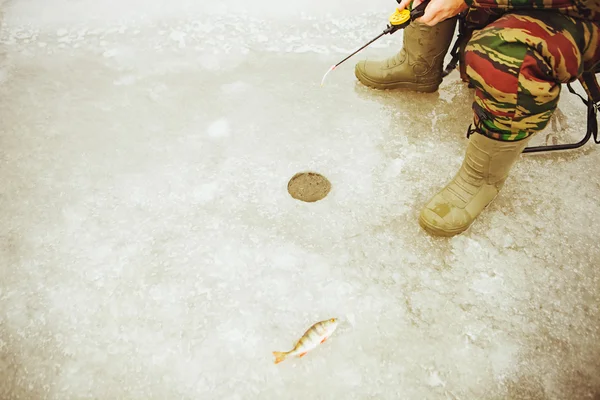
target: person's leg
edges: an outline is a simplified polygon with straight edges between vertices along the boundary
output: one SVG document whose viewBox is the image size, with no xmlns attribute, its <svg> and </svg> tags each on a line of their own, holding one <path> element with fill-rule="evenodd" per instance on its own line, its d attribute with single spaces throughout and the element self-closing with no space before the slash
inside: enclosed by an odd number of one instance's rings
<svg viewBox="0 0 600 400">
<path fill-rule="evenodd" d="M 419 218 L 421 226 L 431 234 L 442 236 L 452 236 L 465 231 L 500 191 L 512 167 L 534 134 L 544 129 L 557 105 L 562 83 L 571 82 L 582 73 L 584 64 L 590 59 L 598 56 L 598 24 L 575 19 L 558 13 L 546 11 L 532 11 L 525 13 L 515 13 L 507 14 L 480 31 L 475 32 L 467 47 L 465 56 L 466 70 L 471 83 L 476 89 L 474 108 L 475 133 L 471 135 L 463 164 L 454 179 L 425 206 Z"/>
<path fill-rule="evenodd" d="M 598 25 L 591 22 L 575 19 L 555 12 L 539 11 L 526 14 L 509 14 L 474 35 L 464 55 L 471 84 L 476 88 L 476 96 L 474 105 L 475 121 L 486 136 L 500 140 L 511 141 L 523 139 L 544 129 L 557 105 L 562 84 L 575 81 L 583 72 L 584 62 L 593 57 L 598 44 Z"/>
<path fill-rule="evenodd" d="M 366 86 L 378 89 L 405 89 L 423 92 L 433 92 L 437 90 L 442 81 L 443 64 L 445 56 L 453 39 L 457 18 L 452 18 L 431 27 L 415 21 L 404 30 L 403 45 L 402 50 L 394 56 L 382 61 L 371 61 L 365 60 L 358 62 L 355 68 L 355 74 L 359 81 Z"/>
</svg>

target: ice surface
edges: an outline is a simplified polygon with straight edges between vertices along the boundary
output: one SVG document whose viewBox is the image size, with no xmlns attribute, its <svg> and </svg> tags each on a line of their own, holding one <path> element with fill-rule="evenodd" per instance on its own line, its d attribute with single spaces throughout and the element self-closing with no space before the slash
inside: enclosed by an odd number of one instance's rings
<svg viewBox="0 0 600 400">
<path fill-rule="evenodd" d="M 222 118 L 212 123 L 209 127 L 207 132 L 210 137 L 217 138 L 221 138 L 230 136 L 230 130 L 229 123 L 226 119 Z"/>
<path fill-rule="evenodd" d="M 328 76 L 326 87 L 319 86 L 325 70 L 382 30 L 394 1 L 305 2 L 144 0 L 14 0 L 4 4 L 1 36 L 0 92 L 0 399 L 597 399 L 600 394 L 600 201 L 600 151 L 592 145 L 573 153 L 523 157 L 500 195 L 467 234 L 451 239 L 432 239 L 417 226 L 418 209 L 454 174 L 462 161 L 473 93 L 452 74 L 436 94 L 372 92 L 355 83 L 352 64 L 362 57 L 380 58 L 397 51 L 402 35 L 385 38 Z M 274 365 L 271 351 L 288 349 L 311 324 L 331 316 L 343 320 L 332 338 L 305 358 Z M 323 173 L 334 185 L 328 198 L 312 205 L 296 202 L 286 192 L 287 182 L 295 173 L 309 169 Z M 584 113 L 578 99 L 566 94 L 560 105 L 568 123 L 556 124 L 560 141 L 578 139 L 584 134 Z"/>
</svg>

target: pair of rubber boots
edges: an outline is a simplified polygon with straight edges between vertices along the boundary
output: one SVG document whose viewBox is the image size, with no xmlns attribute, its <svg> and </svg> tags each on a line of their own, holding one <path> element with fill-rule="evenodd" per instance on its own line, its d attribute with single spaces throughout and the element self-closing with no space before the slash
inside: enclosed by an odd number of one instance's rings
<svg viewBox="0 0 600 400">
<path fill-rule="evenodd" d="M 450 237 L 466 231 L 480 214 L 495 198 L 504 184 L 510 170 L 525 148 L 529 139 L 513 142 L 498 141 L 476 132 L 471 135 L 462 166 L 451 182 L 433 197 L 421 211 L 419 221 L 422 228 L 432 235 Z M 399 53 L 385 61 L 361 61 L 356 65 L 355 73 L 360 82 L 369 87 L 380 89 L 404 89 L 422 92 L 435 92 L 441 83 L 444 59 L 452 40 L 457 19 L 453 18 L 431 27 L 415 21 L 404 30 L 403 47 Z"/>
</svg>

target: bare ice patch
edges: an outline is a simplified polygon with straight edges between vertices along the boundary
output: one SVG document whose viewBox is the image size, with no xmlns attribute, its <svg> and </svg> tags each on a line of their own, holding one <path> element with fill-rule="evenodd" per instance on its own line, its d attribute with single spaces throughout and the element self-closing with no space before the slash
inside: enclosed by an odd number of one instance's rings
<svg viewBox="0 0 600 400">
<path fill-rule="evenodd" d="M 216 138 L 222 138 L 230 136 L 230 124 L 226 119 L 222 118 L 213 122 L 208 128 L 207 133 L 209 137 Z"/>
<path fill-rule="evenodd" d="M 221 91 L 225 94 L 239 94 L 244 92 L 248 89 L 249 85 L 246 83 L 242 81 L 235 81 L 237 82 L 233 82 L 225 84 L 221 86 Z"/>
</svg>

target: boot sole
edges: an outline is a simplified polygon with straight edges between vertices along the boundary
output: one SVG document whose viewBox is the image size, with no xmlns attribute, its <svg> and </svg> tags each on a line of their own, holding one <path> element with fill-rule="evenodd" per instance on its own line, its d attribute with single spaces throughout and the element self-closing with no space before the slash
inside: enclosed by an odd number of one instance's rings
<svg viewBox="0 0 600 400">
<path fill-rule="evenodd" d="M 422 84 L 410 82 L 401 82 L 383 83 L 374 81 L 366 75 L 356 66 L 355 69 L 355 75 L 358 80 L 366 86 L 376 89 L 383 90 L 408 89 L 416 92 L 431 93 L 437 91 L 439 87 L 439 84 Z"/>
<path fill-rule="evenodd" d="M 470 226 L 470 225 L 466 227 L 460 228 L 453 230 L 443 230 L 434 226 L 430 224 L 425 220 L 421 217 L 419 217 L 419 223 L 422 228 L 428 233 L 433 236 L 444 237 L 452 237 L 460 234 L 465 232 Z"/>
</svg>

